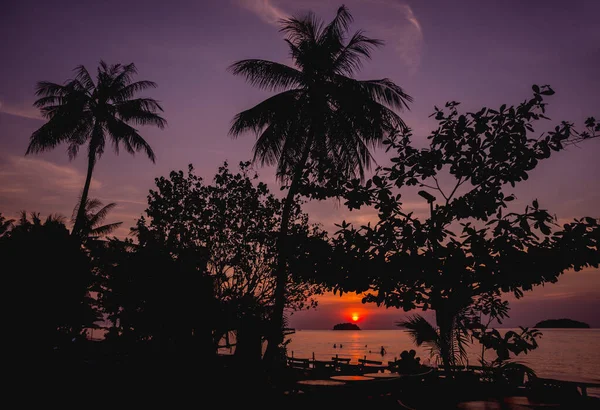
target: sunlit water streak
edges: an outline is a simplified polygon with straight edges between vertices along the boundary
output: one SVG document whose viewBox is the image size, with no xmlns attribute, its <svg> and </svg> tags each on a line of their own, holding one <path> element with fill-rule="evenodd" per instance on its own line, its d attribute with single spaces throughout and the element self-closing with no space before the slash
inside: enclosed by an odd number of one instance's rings
<svg viewBox="0 0 600 410">
<path fill-rule="evenodd" d="M 337 355 L 351 358 L 354 363 L 359 357 L 386 362 L 398 358 L 403 350 L 414 349 L 424 364 L 433 364 L 428 349 L 414 345 L 408 333 L 403 330 L 372 330 L 350 331 L 316 330 L 301 330 L 289 336 L 288 355 L 301 358 L 310 358 L 314 357 L 318 360 L 328 360 Z M 539 377 L 577 377 L 600 383 L 600 329 L 542 329 L 543 336 L 538 340 L 539 347 L 526 355 L 520 355 L 515 359 L 533 368 Z M 481 354 L 480 344 L 473 344 L 468 350 L 470 364 L 478 365 Z M 590 389 L 589 393 L 596 396 L 600 395 L 600 389 Z M 486 359 L 493 359 L 493 352 L 486 352 Z M 382 357 L 380 350 L 383 345 L 386 352 Z M 501 334 L 510 329 L 500 329 Z"/>
</svg>

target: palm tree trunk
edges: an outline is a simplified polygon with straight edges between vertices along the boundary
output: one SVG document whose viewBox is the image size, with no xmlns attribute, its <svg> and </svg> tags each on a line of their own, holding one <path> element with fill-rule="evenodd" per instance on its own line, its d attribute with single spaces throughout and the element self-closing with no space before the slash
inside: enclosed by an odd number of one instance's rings
<svg viewBox="0 0 600 410">
<path fill-rule="evenodd" d="M 445 371 L 449 376 L 452 370 L 451 367 L 454 364 L 450 350 L 451 339 L 453 335 L 451 334 L 452 330 L 451 321 L 449 324 L 448 318 L 446 312 L 444 312 L 443 308 L 436 310 L 436 323 L 439 329 L 440 350 L 440 354 Z"/>
<path fill-rule="evenodd" d="M 75 223 L 72 231 L 72 235 L 78 235 L 83 227 L 85 216 L 85 209 L 87 202 L 90 187 L 91 183 L 92 175 L 96 160 L 95 150 L 90 149 L 88 157 L 88 165 L 87 174 L 84 186 L 80 200 L 77 214 Z"/>
<path fill-rule="evenodd" d="M 283 342 L 284 337 L 283 332 L 283 317 L 285 306 L 287 280 L 286 257 L 286 245 L 291 211 L 295 196 L 304 171 L 310 150 L 312 145 L 313 137 L 311 136 L 308 140 L 301 159 L 295 168 L 293 179 L 287 194 L 282 214 L 280 231 L 278 239 L 278 256 L 277 265 L 275 273 L 276 281 L 274 308 L 271 321 L 271 328 L 267 337 L 267 348 L 264 359 L 267 365 L 276 365 L 280 356 L 279 347 Z"/>
</svg>

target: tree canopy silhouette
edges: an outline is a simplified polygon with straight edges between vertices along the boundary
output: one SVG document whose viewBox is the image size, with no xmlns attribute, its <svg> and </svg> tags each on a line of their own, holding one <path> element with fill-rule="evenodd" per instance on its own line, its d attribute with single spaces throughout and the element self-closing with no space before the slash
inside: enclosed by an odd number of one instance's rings
<svg viewBox="0 0 600 410">
<path fill-rule="evenodd" d="M 379 145 L 389 134 L 406 126 L 395 110 L 403 110 L 412 99 L 403 89 L 387 78 L 374 80 L 357 80 L 352 77 L 370 57 L 373 49 L 382 45 L 382 41 L 368 37 L 360 30 L 348 37 L 349 26 L 353 19 L 348 9 L 342 5 L 332 21 L 326 24 L 312 13 L 282 20 L 280 31 L 285 34 L 294 66 L 256 59 L 241 60 L 231 65 L 230 70 L 234 75 L 244 76 L 250 84 L 266 90 L 280 92 L 253 107 L 236 115 L 229 132 L 234 138 L 247 131 L 255 133 L 258 137 L 253 150 L 255 160 L 264 165 L 276 165 L 278 178 L 289 186 L 282 218 L 279 246 L 275 314 L 266 357 L 275 357 L 283 338 L 281 332 L 286 288 L 286 239 L 291 206 L 305 170 L 320 176 L 333 174 L 341 180 L 357 175 L 362 178 L 372 162 L 371 150 Z"/>
<path fill-rule="evenodd" d="M 449 102 L 444 109 L 436 109 L 434 115 L 440 126 L 429 136 L 429 146 L 420 150 L 411 146 L 411 132 L 402 132 L 387 140 L 388 149 L 395 153 L 389 167 L 379 169 L 377 174 L 364 185 L 357 180 L 347 182 L 346 203 L 351 209 L 369 205 L 378 211 L 378 222 L 357 228 L 344 221 L 334 239 L 334 266 L 340 267 L 332 274 L 328 268 L 323 279 L 334 284 L 335 290 L 367 292 L 364 301 L 409 310 L 417 308 L 434 310 L 439 331 L 446 335 L 452 332 L 457 315 L 481 296 L 497 296 L 510 291 L 518 298 L 536 285 L 556 282 L 561 274 L 570 269 L 579 270 L 587 266 L 598 267 L 600 260 L 599 244 L 600 234 L 598 219 L 586 217 L 562 224 L 535 200 L 521 210 L 511 203 L 516 197 L 508 191 L 518 183 L 526 180 L 539 162 L 562 150 L 577 136 L 572 123 L 564 122 L 539 138 L 530 137 L 536 122 L 545 118 L 545 97 L 554 94 L 552 88 L 533 86 L 533 97 L 514 107 L 503 105 L 497 110 L 484 108 L 476 112 L 460 114 L 457 102 Z M 430 217 L 422 218 L 403 208 L 400 194 L 393 190 L 415 187 L 430 206 Z M 443 361 L 447 367 L 450 362 L 450 344 L 441 344 Z M 586 127 L 593 129 L 596 125 L 587 120 Z M 443 180 L 452 181 L 448 187 Z"/>
<path fill-rule="evenodd" d="M 34 104 L 48 121 L 32 134 L 26 154 L 37 153 L 53 149 L 63 143 L 67 143 L 67 151 L 70 159 L 76 158 L 82 144 L 88 143 L 88 159 L 87 174 L 73 228 L 72 233 L 78 236 L 85 224 L 85 215 L 92 175 L 96 162 L 103 155 L 108 135 L 116 154 L 122 145 L 130 155 L 142 150 L 154 163 L 155 155 L 151 147 L 132 125 L 153 125 L 163 129 L 167 121 L 158 114 L 164 110 L 155 99 L 143 97 L 134 98 L 136 94 L 149 88 L 156 88 L 156 83 L 147 80 L 133 81 L 138 69 L 133 63 L 125 65 L 119 64 L 110 65 L 100 60 L 95 82 L 86 68 L 82 65 L 75 68 L 75 78 L 60 84 L 44 81 L 38 82 L 35 95 L 39 97 Z"/>
<path fill-rule="evenodd" d="M 95 327 L 95 322 L 100 318 L 90 294 L 93 283 L 93 276 L 89 257 L 77 239 L 71 235 L 64 223 L 66 218 L 56 215 L 49 215 L 44 221 L 38 213 L 27 214 L 23 211 L 21 216 L 12 229 L 0 237 L 0 257 L 3 262 L 7 304 L 10 308 L 10 314 L 5 317 L 5 326 L 10 335 L 11 352 L 15 353 L 26 347 L 27 351 L 17 355 L 24 364 L 30 362 L 39 365 L 56 356 L 63 358 L 85 342 L 87 329 Z"/>
<path fill-rule="evenodd" d="M 251 173 L 250 162 L 243 162 L 234 174 L 225 162 L 209 184 L 195 174 L 191 164 L 187 172 L 173 171 L 169 176 L 155 179 L 156 188 L 150 191 L 146 213 L 133 230 L 139 242 L 111 240 L 108 249 L 100 249 L 101 270 L 105 283 L 100 297 L 112 323 L 112 332 L 135 341 L 184 338 L 190 336 L 197 322 L 210 327 L 213 340 L 207 347 L 214 355 L 223 337 L 232 330 L 237 333 L 236 355 L 244 352 L 247 341 L 259 350 L 248 349 L 261 360 L 261 339 L 265 333 L 265 327 L 272 315 L 275 286 L 273 271 L 276 258 L 276 240 L 281 221 L 282 203 L 269 192 L 266 184 L 257 181 L 258 175 Z M 308 281 L 295 281 L 292 273 L 310 270 L 310 249 L 304 246 L 304 251 L 292 258 L 286 307 L 295 310 L 310 308 L 316 304 L 313 298 L 323 288 Z M 300 242 L 325 240 L 325 234 L 319 227 L 308 224 L 308 215 L 302 213 L 297 201 L 292 210 L 291 236 Z"/>
</svg>

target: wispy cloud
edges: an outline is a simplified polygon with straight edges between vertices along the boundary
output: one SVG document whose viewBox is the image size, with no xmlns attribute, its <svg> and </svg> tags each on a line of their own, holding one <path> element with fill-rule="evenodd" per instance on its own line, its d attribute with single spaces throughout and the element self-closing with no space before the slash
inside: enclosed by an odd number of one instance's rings
<svg viewBox="0 0 600 410">
<path fill-rule="evenodd" d="M 350 2 L 349 6 L 352 10 L 354 6 L 376 8 L 379 14 L 396 15 L 398 18 L 392 19 L 393 23 L 379 24 L 372 27 L 361 27 L 376 33 L 391 45 L 411 74 L 415 73 L 420 66 L 423 43 L 423 30 L 422 26 L 410 5 L 398 0 L 356 0 Z M 297 2 L 289 0 L 236 0 L 239 5 L 253 13 L 266 23 L 272 25 L 277 26 L 280 20 L 290 16 L 285 10 L 291 10 L 297 7 Z M 312 1 L 312 6 L 320 9 L 324 5 L 339 6 L 339 2 L 329 1 Z"/>
<path fill-rule="evenodd" d="M 118 204 L 128 204 L 146 206 L 147 202 L 145 199 L 145 193 L 136 186 L 128 185 L 118 185 L 116 186 L 107 186 L 97 198 L 106 203 L 115 202 Z"/>
<path fill-rule="evenodd" d="M 272 25 L 278 25 L 279 21 L 289 16 L 280 8 L 276 6 L 269 0 L 238 0 L 238 2 L 242 7 L 247 9 L 255 14 L 265 22 Z"/>
<path fill-rule="evenodd" d="M 395 50 L 398 54 L 403 62 L 407 67 L 410 73 L 413 74 L 418 70 L 421 62 L 423 44 L 424 40 L 422 26 L 410 6 L 402 2 L 394 0 L 376 0 L 377 3 L 381 4 L 397 13 L 403 16 L 396 20 L 394 24 L 382 27 L 380 29 L 388 43 L 392 44 Z"/>
<path fill-rule="evenodd" d="M 572 298 L 578 296 L 578 292 L 556 292 L 552 293 L 546 293 L 544 296 L 545 299 L 563 299 Z"/>
<path fill-rule="evenodd" d="M 0 158 L 0 192 L 13 192 L 16 190 L 20 192 L 34 191 L 39 188 L 52 192 L 76 192 L 82 189 L 85 179 L 85 175 L 71 166 L 59 165 L 42 159 L 16 156 L 9 156 L 5 158 Z M 92 189 L 100 188 L 102 184 L 95 179 L 92 179 L 91 186 Z"/>
<path fill-rule="evenodd" d="M 85 174 L 70 166 L 56 164 L 42 159 L 16 156 L 0 156 L 0 211 L 10 215 L 22 210 L 70 215 L 84 184 Z M 91 188 L 95 191 L 103 186 L 97 179 L 92 179 Z"/>
<path fill-rule="evenodd" d="M 43 120 L 43 119 L 38 110 L 30 104 L 20 103 L 17 104 L 13 103 L 9 103 L 5 101 L 0 99 L 0 113 L 3 113 L 20 117 L 39 120 Z"/>
<path fill-rule="evenodd" d="M 70 165 L 60 165 L 38 158 L 25 157 L 14 155 L 0 156 L 0 212 L 13 218 L 21 209 L 30 212 L 41 212 L 45 215 L 52 213 L 56 213 L 70 217 L 83 187 L 85 180 L 85 171 L 77 169 Z M 130 228 L 140 216 L 147 205 L 144 193 L 140 188 L 132 185 L 108 184 L 102 183 L 94 177 L 91 184 L 90 197 L 100 199 L 105 205 L 112 202 L 117 203 L 117 208 L 109 214 L 105 223 L 123 222 L 122 226 L 114 232 L 115 236 L 123 238 L 128 236 Z"/>
</svg>

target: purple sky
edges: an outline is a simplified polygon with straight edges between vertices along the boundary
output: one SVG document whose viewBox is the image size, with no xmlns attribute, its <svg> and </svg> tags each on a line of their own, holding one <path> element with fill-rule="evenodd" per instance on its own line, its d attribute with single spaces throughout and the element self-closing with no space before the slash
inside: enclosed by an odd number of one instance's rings
<svg viewBox="0 0 600 410">
<path fill-rule="evenodd" d="M 24 157 L 30 134 L 42 124 L 32 106 L 35 81 L 43 80 L 62 82 L 71 76 L 71 70 L 80 63 L 94 71 L 100 58 L 109 63 L 136 63 L 140 78 L 156 81 L 160 87 L 148 94 L 162 102 L 169 125 L 164 131 L 149 129 L 142 132 L 157 154 L 156 165 L 143 157 L 106 152 L 96 168 L 90 196 L 119 204 L 110 216 L 111 221 L 124 221 L 123 236 L 145 207 L 145 198 L 154 178 L 193 163 L 199 175 L 210 178 L 225 159 L 233 164 L 250 158 L 254 137 L 250 135 L 233 141 L 226 135 L 232 116 L 268 96 L 229 74 L 225 67 L 239 59 L 260 58 L 289 63 L 286 47 L 275 23 L 281 17 L 311 9 L 328 21 L 342 2 L 322 0 L 118 1 L 87 2 L 62 0 L 54 2 L 11 1 L 0 13 L 1 62 L 0 67 L 0 213 L 13 218 L 20 209 L 70 215 L 86 175 L 84 155 L 69 163 L 65 148 L 37 156 Z M 353 0 L 345 2 L 356 19 L 352 29 L 365 29 L 367 34 L 387 42 L 357 76 L 364 78 L 390 77 L 416 99 L 403 118 L 414 131 L 416 143 L 421 145 L 435 124 L 428 117 L 434 106 L 453 99 L 462 102 L 464 110 L 519 103 L 530 95 L 531 84 L 550 84 L 558 93 L 550 99 L 548 128 L 562 119 L 582 124 L 587 116 L 600 115 L 600 48 L 599 1 L 563 1 L 525 2 Z M 515 188 L 518 206 L 535 198 L 563 221 L 586 215 L 599 217 L 600 140 L 563 152 L 539 166 L 528 181 Z M 595 269 L 577 273 L 568 272 L 558 283 L 534 290 L 514 305 L 508 325 L 532 325 L 540 319 L 568 316 L 600 327 L 600 276 Z M 352 311 L 362 312 L 362 328 L 388 328 L 403 316 L 398 311 L 361 305 L 355 298 L 323 297 L 319 310 L 293 315 L 291 325 L 300 328 L 329 328 L 337 322 L 348 320 Z M 341 220 L 364 222 L 373 218 L 371 210 L 350 213 L 329 202 L 306 205 L 311 217 L 328 229 Z M 409 193 L 405 205 L 419 213 L 427 211 L 420 200 Z M 260 169 L 261 178 L 277 191 L 272 169 Z M 387 156 L 381 151 L 374 154 L 380 164 L 385 164 Z"/>
</svg>

